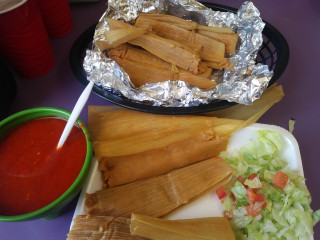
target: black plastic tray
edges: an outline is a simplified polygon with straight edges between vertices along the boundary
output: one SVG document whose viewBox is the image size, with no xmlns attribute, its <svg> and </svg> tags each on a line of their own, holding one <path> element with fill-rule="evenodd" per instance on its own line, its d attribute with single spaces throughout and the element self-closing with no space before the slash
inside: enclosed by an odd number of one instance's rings
<svg viewBox="0 0 320 240">
<path fill-rule="evenodd" d="M 287 41 L 279 31 L 270 24 L 265 21 L 266 25 L 262 33 L 263 35 L 263 44 L 257 56 L 256 62 L 264 64 L 269 66 L 269 69 L 274 71 L 274 74 L 269 83 L 269 86 L 276 82 L 284 71 L 288 63 L 289 57 L 289 47 Z M 158 107 L 136 102 L 125 97 L 117 95 L 96 85 L 95 84 L 92 91 L 101 97 L 117 105 L 131 109 L 145 112 L 161 114 L 175 114 L 179 115 L 186 114 L 191 114 L 207 112 L 226 108 L 235 105 L 236 103 L 223 100 L 200 105 L 195 107 Z M 88 82 L 83 66 L 83 60 L 85 56 L 86 50 L 91 48 L 93 37 L 95 30 L 96 24 L 94 24 L 81 34 L 72 47 L 70 53 L 70 62 L 72 71 L 78 80 L 86 86 Z M 222 11 L 237 12 L 236 8 L 226 6 L 212 3 L 202 3 L 215 11 Z"/>
</svg>

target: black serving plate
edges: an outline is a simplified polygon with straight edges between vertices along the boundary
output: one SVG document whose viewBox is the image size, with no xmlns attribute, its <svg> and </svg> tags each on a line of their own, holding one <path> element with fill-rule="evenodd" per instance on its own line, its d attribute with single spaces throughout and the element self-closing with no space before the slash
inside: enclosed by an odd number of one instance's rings
<svg viewBox="0 0 320 240">
<path fill-rule="evenodd" d="M 269 83 L 269 86 L 276 82 L 284 71 L 287 65 L 289 58 L 289 49 L 287 41 L 277 29 L 270 24 L 264 21 L 266 24 L 262 33 L 263 35 L 263 44 L 257 56 L 256 62 L 268 65 L 270 70 L 273 70 L 274 74 Z M 163 107 L 153 106 L 142 103 L 136 102 L 125 97 L 118 95 L 99 86 L 94 85 L 93 92 L 112 103 L 134 110 L 152 113 L 163 114 L 175 114 L 179 115 L 186 114 L 192 114 L 213 111 L 229 107 L 238 104 L 233 102 L 229 102 L 225 100 L 216 101 L 206 104 L 202 104 L 195 107 Z M 85 56 L 86 50 L 91 48 L 94 32 L 95 32 L 96 24 L 94 24 L 81 34 L 72 47 L 70 53 L 70 62 L 73 73 L 82 84 L 87 85 L 88 81 L 83 66 L 83 60 Z M 215 11 L 227 11 L 236 13 L 237 9 L 222 5 L 211 3 L 202 3 L 206 6 Z"/>
</svg>

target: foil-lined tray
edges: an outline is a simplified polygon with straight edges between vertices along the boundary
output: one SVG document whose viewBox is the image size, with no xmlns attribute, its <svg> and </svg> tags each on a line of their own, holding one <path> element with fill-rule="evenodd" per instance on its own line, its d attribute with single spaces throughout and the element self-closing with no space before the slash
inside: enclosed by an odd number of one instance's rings
<svg viewBox="0 0 320 240">
<path fill-rule="evenodd" d="M 135 18 L 140 11 L 132 13 L 132 3 L 133 1 L 121 1 L 121 4 L 110 1 L 107 10 L 100 20 L 95 30 L 92 50 L 87 50 L 83 66 L 86 72 L 87 80 L 95 81 L 94 91 L 99 95 L 116 104 L 129 108 L 142 111 L 149 112 L 169 114 L 184 114 L 211 111 L 231 106 L 237 103 L 246 104 L 252 104 L 253 101 L 259 98 L 268 85 L 273 73 L 269 65 L 261 64 L 256 64 L 255 59 L 263 41 L 262 37 L 262 33 L 265 23 L 261 20 L 259 11 L 255 7 L 252 2 L 244 2 L 237 12 L 224 12 L 225 7 L 220 9 L 213 4 L 207 4 L 209 8 L 195 1 L 153 1 L 147 6 L 144 1 L 139 1 L 135 6 L 144 12 L 157 9 L 158 12 L 162 13 L 175 14 L 182 11 L 185 15 L 184 18 L 188 19 L 188 16 L 193 16 L 192 20 L 205 24 L 213 26 L 230 26 L 240 35 L 241 39 L 251 39 L 250 42 L 241 40 L 238 50 L 235 55 L 228 57 L 235 67 L 231 70 L 222 71 L 218 74 L 214 75 L 215 80 L 220 82 L 214 90 L 204 92 L 197 88 L 180 81 L 170 81 L 159 84 L 149 84 L 141 88 L 137 89 L 132 88 L 129 77 L 113 60 L 107 58 L 105 54 L 101 53 L 94 43 L 108 27 L 106 19 L 112 17 L 126 21 Z M 131 3 L 130 14 L 119 15 L 118 7 L 121 5 L 121 13 L 129 2 Z M 240 27 L 235 23 L 242 18 L 242 24 Z M 165 12 L 162 11 L 161 5 L 166 5 Z M 252 74 L 247 74 L 249 70 Z M 126 20 L 125 16 L 129 16 Z M 194 16 L 198 16 L 195 20 Z"/>
</svg>

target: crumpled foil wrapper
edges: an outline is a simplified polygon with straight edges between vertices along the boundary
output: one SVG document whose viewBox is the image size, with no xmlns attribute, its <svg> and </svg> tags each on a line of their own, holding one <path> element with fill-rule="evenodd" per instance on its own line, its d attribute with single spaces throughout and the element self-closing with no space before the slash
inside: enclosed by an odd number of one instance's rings
<svg viewBox="0 0 320 240">
<path fill-rule="evenodd" d="M 100 19 L 95 31 L 92 50 L 86 50 L 86 55 L 84 61 L 83 66 L 87 74 L 87 80 L 96 82 L 95 84 L 114 94 L 121 95 L 133 101 L 154 106 L 173 107 L 187 107 L 196 106 L 214 101 L 225 100 L 232 102 L 249 105 L 259 98 L 267 87 L 270 80 L 273 74 L 269 69 L 267 65 L 257 64 L 255 62 L 256 56 L 263 42 L 262 35 L 262 31 L 265 25 L 260 17 L 260 13 L 253 3 L 248 1 L 243 3 L 237 13 L 214 11 L 198 2 L 190 0 L 109 0 L 107 10 Z M 109 58 L 95 46 L 95 41 L 99 39 L 104 39 L 104 31 L 109 30 L 107 19 L 110 17 L 128 22 L 138 17 L 140 12 L 147 13 L 158 13 L 174 15 L 179 17 L 197 22 L 201 24 L 210 26 L 231 27 L 240 37 L 240 44 L 238 44 L 236 53 L 227 58 L 234 64 L 233 69 L 227 69 L 215 72 L 211 78 L 219 83 L 213 90 L 205 91 L 182 81 L 173 81 L 169 80 L 165 82 L 146 84 L 139 88 L 135 88 L 131 85 L 129 75 L 118 66 L 116 62 Z"/>
</svg>

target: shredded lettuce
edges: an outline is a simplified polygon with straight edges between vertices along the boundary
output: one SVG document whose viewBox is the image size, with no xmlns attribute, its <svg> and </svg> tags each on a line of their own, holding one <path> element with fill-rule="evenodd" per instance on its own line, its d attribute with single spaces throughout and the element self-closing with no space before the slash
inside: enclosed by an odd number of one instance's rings
<svg viewBox="0 0 320 240">
<path fill-rule="evenodd" d="M 253 180 L 247 179 L 245 180 L 244 184 L 250 188 L 261 188 L 262 186 L 262 184 L 259 178 L 260 177 L 256 177 L 252 179 Z"/>
<path fill-rule="evenodd" d="M 233 217 L 231 223 L 235 233 L 236 239 L 247 240 L 255 239 L 259 240 L 270 239 L 291 239 L 308 240 L 313 233 L 313 226 L 320 221 L 320 210 L 313 212 L 310 207 L 311 197 L 309 192 L 305 184 L 304 178 L 296 172 L 287 170 L 288 163 L 281 158 L 281 152 L 283 148 L 283 140 L 281 134 L 268 130 L 261 130 L 256 132 L 257 138 L 237 151 L 227 152 L 222 152 L 221 155 L 225 160 L 235 171 L 237 176 L 247 177 L 256 172 L 261 178 L 250 180 L 247 179 L 245 184 L 250 186 L 251 188 L 262 187 L 259 191 L 265 198 L 267 202 L 267 207 L 263 209 L 261 215 L 257 217 L 247 216 L 244 205 L 241 201 L 245 201 L 246 190 L 240 182 L 236 181 L 231 191 L 242 204 L 231 205 L 230 201 L 227 203 L 228 209 L 232 206 Z M 283 190 L 271 184 L 274 175 L 279 170 L 285 172 L 289 177 L 289 181 L 287 185 Z"/>
<path fill-rule="evenodd" d="M 237 204 L 239 207 L 245 205 L 249 205 L 249 203 L 246 198 L 246 192 L 247 192 L 245 187 L 238 181 L 236 181 L 234 185 L 231 189 L 231 191 L 234 195 L 237 201 Z"/>
<path fill-rule="evenodd" d="M 313 220 L 314 224 L 313 222 L 314 225 L 318 223 L 320 220 L 320 209 L 316 211 L 313 213 Z"/>
</svg>

